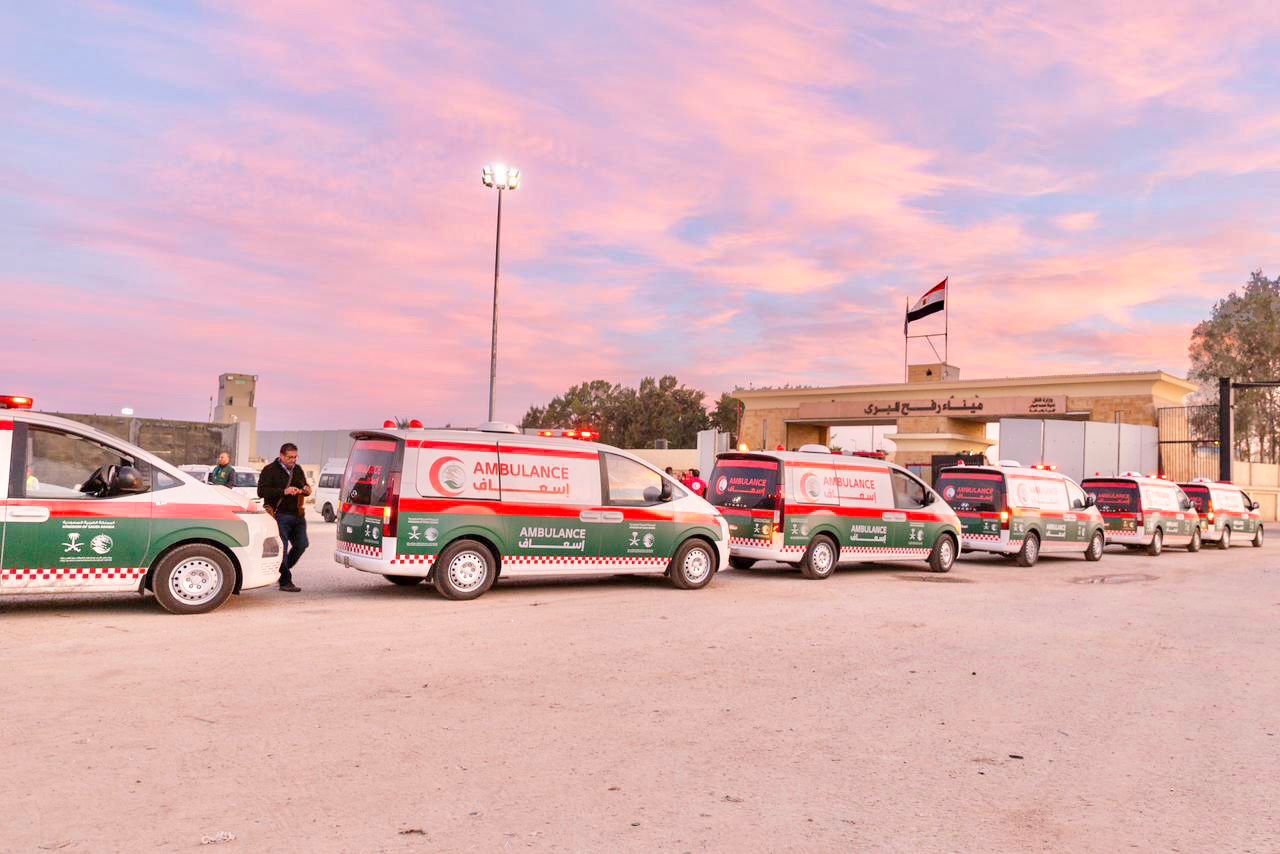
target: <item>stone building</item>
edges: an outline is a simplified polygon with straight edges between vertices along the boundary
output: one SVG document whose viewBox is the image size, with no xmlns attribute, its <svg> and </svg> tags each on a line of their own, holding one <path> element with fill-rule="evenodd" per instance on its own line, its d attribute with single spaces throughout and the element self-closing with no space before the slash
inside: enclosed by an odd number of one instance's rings
<svg viewBox="0 0 1280 854">
<path fill-rule="evenodd" d="M 1182 406 L 1197 386 L 1183 379 L 1161 371 L 1034 376 L 963 380 L 956 366 L 939 363 L 910 366 L 907 383 L 798 388 L 738 389 L 733 392 L 745 405 L 739 439 L 752 448 L 795 448 L 808 443 L 828 444 L 831 427 L 850 425 L 894 425 L 897 431 L 886 435 L 896 446 L 892 461 L 905 466 L 928 465 L 936 454 L 983 453 L 995 442 L 987 437 L 986 424 L 1005 418 L 1049 418 L 1156 426 L 1158 408 Z"/>
</svg>

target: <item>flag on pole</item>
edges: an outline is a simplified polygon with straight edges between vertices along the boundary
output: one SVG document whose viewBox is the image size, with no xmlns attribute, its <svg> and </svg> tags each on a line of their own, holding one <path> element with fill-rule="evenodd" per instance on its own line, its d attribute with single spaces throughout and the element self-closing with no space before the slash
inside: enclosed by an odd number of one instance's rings
<svg viewBox="0 0 1280 854">
<path fill-rule="evenodd" d="M 916 303 L 907 310 L 904 323 L 904 335 L 907 324 L 944 310 L 947 284 L 949 276 L 928 291 L 918 299 Z"/>
</svg>

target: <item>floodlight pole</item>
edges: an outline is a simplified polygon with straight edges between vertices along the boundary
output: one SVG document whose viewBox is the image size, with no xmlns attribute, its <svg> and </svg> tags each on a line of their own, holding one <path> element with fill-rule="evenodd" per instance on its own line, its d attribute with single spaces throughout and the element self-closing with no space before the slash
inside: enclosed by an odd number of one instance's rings
<svg viewBox="0 0 1280 854">
<path fill-rule="evenodd" d="M 500 185 L 497 189 L 498 193 L 494 272 L 492 315 L 491 350 L 488 409 L 488 421 L 494 421 L 495 405 L 496 365 L 496 352 L 498 329 L 498 307 L 501 219 L 503 189 Z"/>
</svg>

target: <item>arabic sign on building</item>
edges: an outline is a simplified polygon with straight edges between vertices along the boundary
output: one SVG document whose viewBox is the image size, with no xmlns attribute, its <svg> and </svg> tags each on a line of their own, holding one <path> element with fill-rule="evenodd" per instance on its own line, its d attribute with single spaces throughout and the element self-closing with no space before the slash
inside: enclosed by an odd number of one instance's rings
<svg viewBox="0 0 1280 854">
<path fill-rule="evenodd" d="M 946 397 L 920 398 L 899 398 L 803 403 L 799 408 L 801 418 L 877 419 L 930 416 L 986 419 L 1022 415 L 1061 415 L 1067 411 L 1066 395 L 1002 397 L 964 396 L 951 395 Z"/>
</svg>

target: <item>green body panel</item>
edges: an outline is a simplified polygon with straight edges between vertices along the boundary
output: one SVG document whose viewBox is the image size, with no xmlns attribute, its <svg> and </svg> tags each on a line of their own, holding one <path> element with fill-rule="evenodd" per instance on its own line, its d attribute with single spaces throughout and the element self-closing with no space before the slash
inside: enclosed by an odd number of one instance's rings
<svg viewBox="0 0 1280 854">
<path fill-rule="evenodd" d="M 997 536 L 1001 533 L 999 519 L 987 519 L 975 516 L 960 515 L 961 525 L 963 534 Z"/>
<path fill-rule="evenodd" d="M 342 542 L 351 543 L 371 548 L 380 549 L 382 544 L 382 524 L 381 517 L 368 516 L 353 512 L 340 510 L 337 519 L 337 539 Z"/>
<path fill-rule="evenodd" d="M 247 522 L 240 520 L 152 519 L 152 538 L 150 547 L 148 564 L 163 552 L 182 542 L 193 540 L 206 540 L 218 543 L 228 548 L 236 548 L 248 546 L 250 538 Z"/>
<path fill-rule="evenodd" d="M 815 535 L 822 532 L 830 533 L 842 548 L 932 549 L 937 537 L 945 531 L 955 531 L 946 521 L 937 520 L 883 519 L 883 513 L 908 515 L 907 511 L 887 510 L 864 516 L 830 515 L 819 510 L 812 513 L 801 514 L 788 511 L 784 518 L 785 528 L 783 542 L 785 546 L 807 547 Z"/>
<path fill-rule="evenodd" d="M 72 517 L 53 517 L 42 523 L 9 523 L 5 525 L 3 567 L 9 569 L 64 568 L 135 568 L 149 565 L 151 526 L 151 518 L 128 518 Z"/>
</svg>

